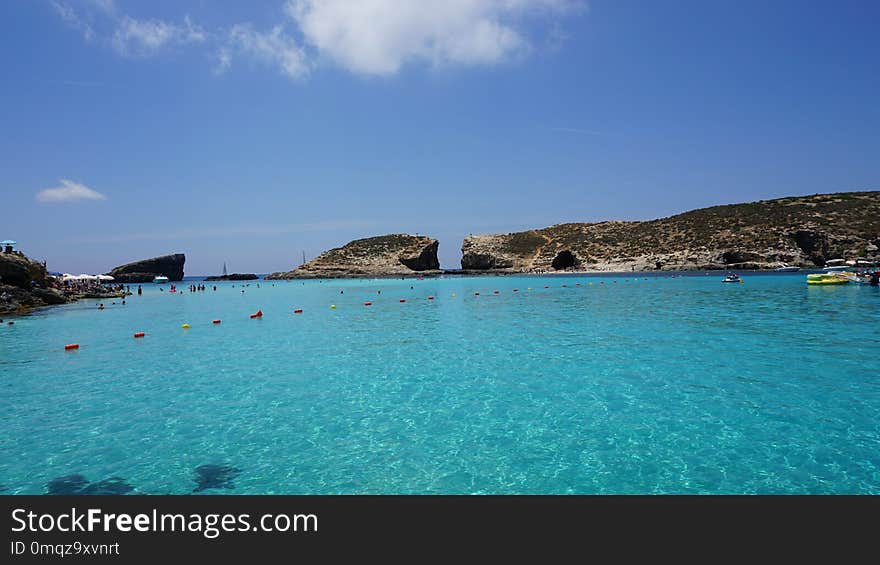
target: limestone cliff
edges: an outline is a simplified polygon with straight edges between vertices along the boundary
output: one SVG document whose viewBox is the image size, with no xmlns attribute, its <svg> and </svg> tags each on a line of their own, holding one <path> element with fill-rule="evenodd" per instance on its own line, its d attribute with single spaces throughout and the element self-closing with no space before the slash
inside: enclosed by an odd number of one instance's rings
<svg viewBox="0 0 880 565">
<path fill-rule="evenodd" d="M 437 257 L 438 241 L 428 237 L 403 234 L 392 234 L 355 240 L 342 247 L 329 250 L 310 261 L 291 271 L 270 274 L 266 279 L 375 277 L 404 276 L 418 274 L 439 274 L 439 261 Z"/>
<path fill-rule="evenodd" d="M 517 233 L 468 236 L 462 244 L 462 268 L 470 270 L 520 272 L 571 270 L 597 270 L 612 271 L 775 268 L 783 263 L 805 267 L 822 266 L 826 260 L 834 258 L 880 260 L 880 191 L 814 195 L 711 207 L 656 220 L 639 222 L 610 221 L 595 223 L 570 223 Z"/>
<path fill-rule="evenodd" d="M 135 262 L 116 267 L 107 274 L 114 277 L 116 282 L 127 283 L 137 283 L 150 282 L 158 275 L 164 275 L 171 281 L 179 281 L 183 279 L 184 274 L 185 254 L 171 254 Z"/>
<path fill-rule="evenodd" d="M 19 313 L 25 313 L 33 307 L 43 306 L 68 302 L 67 298 L 59 292 L 49 286 L 51 281 L 47 273 L 45 265 L 32 260 L 20 253 L 0 253 L 0 314 Z"/>
</svg>

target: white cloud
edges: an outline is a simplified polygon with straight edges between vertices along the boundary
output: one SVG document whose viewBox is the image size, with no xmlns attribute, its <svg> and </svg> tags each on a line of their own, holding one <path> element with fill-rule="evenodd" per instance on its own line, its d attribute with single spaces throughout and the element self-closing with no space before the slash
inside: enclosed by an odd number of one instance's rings
<svg viewBox="0 0 880 565">
<path fill-rule="evenodd" d="M 223 72 L 230 67 L 232 51 L 243 54 L 261 62 L 279 67 L 284 74 L 291 78 L 299 78 L 309 73 L 310 67 L 305 51 L 297 43 L 294 38 L 290 37 L 281 26 L 277 26 L 266 32 L 260 32 L 256 30 L 249 24 L 237 24 L 230 29 L 229 33 L 228 44 L 221 49 L 218 55 L 219 62 L 216 71 Z"/>
<path fill-rule="evenodd" d="M 297 25 L 307 43 L 320 53 L 345 68 L 358 73 L 386 75 L 395 73 L 407 63 L 424 62 L 434 66 L 451 65 L 484 65 L 497 63 L 528 51 L 530 43 L 521 21 L 528 15 L 558 15 L 580 9 L 584 5 L 576 0 L 449 0 L 428 3 L 418 0 L 287 0 L 284 11 Z"/>
<path fill-rule="evenodd" d="M 245 58 L 278 68 L 285 76 L 301 79 L 320 63 L 331 63 L 356 73 L 374 75 L 393 75 L 405 66 L 419 64 L 437 67 L 491 65 L 514 59 L 530 52 L 536 44 L 556 48 L 566 35 L 559 24 L 563 17 L 584 10 L 586 0 L 444 0 L 438 3 L 419 0 L 276 0 L 284 12 L 265 32 L 247 23 L 238 23 L 211 34 L 185 17 L 181 23 L 153 18 L 137 19 L 123 13 L 113 0 L 81 0 L 75 12 L 68 0 L 50 0 L 60 18 L 83 34 L 87 42 L 97 37 L 124 56 L 147 57 L 173 46 L 207 43 L 216 56 L 215 74 L 222 74 L 230 68 L 235 57 Z"/>
<path fill-rule="evenodd" d="M 62 202 L 66 202 L 82 200 L 106 200 L 106 196 L 82 184 L 66 179 L 60 179 L 61 186 L 42 190 L 37 193 L 36 197 L 37 201 L 43 203 Z"/>
<path fill-rule="evenodd" d="M 139 20 L 124 15 L 119 21 L 111 43 L 118 52 L 125 55 L 148 56 L 153 54 L 168 45 L 194 43 L 201 43 L 207 39 L 207 35 L 203 29 L 192 24 L 188 16 L 184 17 L 184 24 L 180 25 L 157 19 Z"/>
</svg>

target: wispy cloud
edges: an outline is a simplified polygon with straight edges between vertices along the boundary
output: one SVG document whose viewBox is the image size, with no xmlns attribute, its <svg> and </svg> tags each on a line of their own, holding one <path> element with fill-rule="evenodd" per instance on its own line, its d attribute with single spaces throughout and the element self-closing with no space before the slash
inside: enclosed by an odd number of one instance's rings
<svg viewBox="0 0 880 565">
<path fill-rule="evenodd" d="M 37 201 L 43 203 L 70 202 L 84 200 L 106 200 L 106 196 L 94 190 L 83 184 L 66 179 L 59 179 L 62 186 L 44 189 L 38 192 L 36 196 Z"/>
<path fill-rule="evenodd" d="M 76 30 L 82 34 L 85 41 L 90 42 L 94 38 L 95 34 L 94 30 L 89 22 L 80 17 L 70 4 L 62 1 L 52 0 L 51 4 L 57 15 L 70 27 Z"/>
<path fill-rule="evenodd" d="M 154 54 L 164 47 L 177 44 L 201 43 L 206 40 L 208 34 L 200 27 L 192 24 L 189 17 L 185 17 L 182 25 L 156 19 L 142 20 L 135 19 L 128 16 L 123 16 L 118 24 L 112 40 L 113 47 L 122 55 L 147 56 Z"/>
<path fill-rule="evenodd" d="M 291 78 L 301 78 L 309 72 L 310 68 L 306 53 L 297 43 L 295 39 L 285 32 L 283 26 L 277 26 L 266 32 L 257 31 L 249 24 L 236 24 L 229 30 L 228 41 L 220 50 L 218 56 L 218 65 L 214 72 L 223 73 L 231 66 L 232 53 L 238 53 L 263 63 L 278 67 L 282 73 Z"/>
</svg>

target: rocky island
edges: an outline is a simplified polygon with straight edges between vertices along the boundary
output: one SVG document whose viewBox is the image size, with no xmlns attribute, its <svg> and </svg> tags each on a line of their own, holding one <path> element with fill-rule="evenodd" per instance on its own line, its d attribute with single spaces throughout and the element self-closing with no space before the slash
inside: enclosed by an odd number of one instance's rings
<svg viewBox="0 0 880 565">
<path fill-rule="evenodd" d="M 462 244 L 462 269 L 466 272 L 550 272 L 572 270 L 618 271 L 667 270 L 768 269 L 785 264 L 804 267 L 817 267 L 834 258 L 880 260 L 880 191 L 825 194 L 710 207 L 651 221 L 610 221 L 594 223 L 569 223 L 516 233 L 468 236 Z"/>
<path fill-rule="evenodd" d="M 209 276 L 205 278 L 205 281 L 236 281 L 255 280 L 259 278 L 256 274 L 252 274 L 232 273 L 234 274 L 221 275 Z"/>
<path fill-rule="evenodd" d="M 342 247 L 329 250 L 310 261 L 291 271 L 274 273 L 266 277 L 266 280 L 302 278 L 353 278 L 392 277 L 437 274 L 441 273 L 437 255 L 438 241 L 429 237 L 404 234 L 392 234 L 355 240 Z"/>
<path fill-rule="evenodd" d="M 114 277 L 115 281 L 123 283 L 140 283 L 151 282 L 158 275 L 164 275 L 171 281 L 182 281 L 184 274 L 185 254 L 177 253 L 134 262 L 116 267 L 107 274 Z"/>
</svg>

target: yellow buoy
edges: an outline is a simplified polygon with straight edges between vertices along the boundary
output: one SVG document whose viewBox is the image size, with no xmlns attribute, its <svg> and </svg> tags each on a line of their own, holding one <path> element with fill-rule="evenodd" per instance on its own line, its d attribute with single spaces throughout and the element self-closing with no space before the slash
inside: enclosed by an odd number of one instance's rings
<svg viewBox="0 0 880 565">
<path fill-rule="evenodd" d="M 532 287 L 528 287 L 527 290 L 531 291 L 532 289 Z"/>
<path fill-rule="evenodd" d="M 336 309 L 336 305 L 334 304 L 329 306 L 331 307 L 329 308 L 333 309 Z"/>
<path fill-rule="evenodd" d="M 182 329 L 189 329 L 190 327 L 190 325 L 186 323 L 181 326 Z"/>
<path fill-rule="evenodd" d="M 455 298 L 456 296 L 456 294 L 454 293 L 451 294 L 452 298 Z"/>
</svg>

